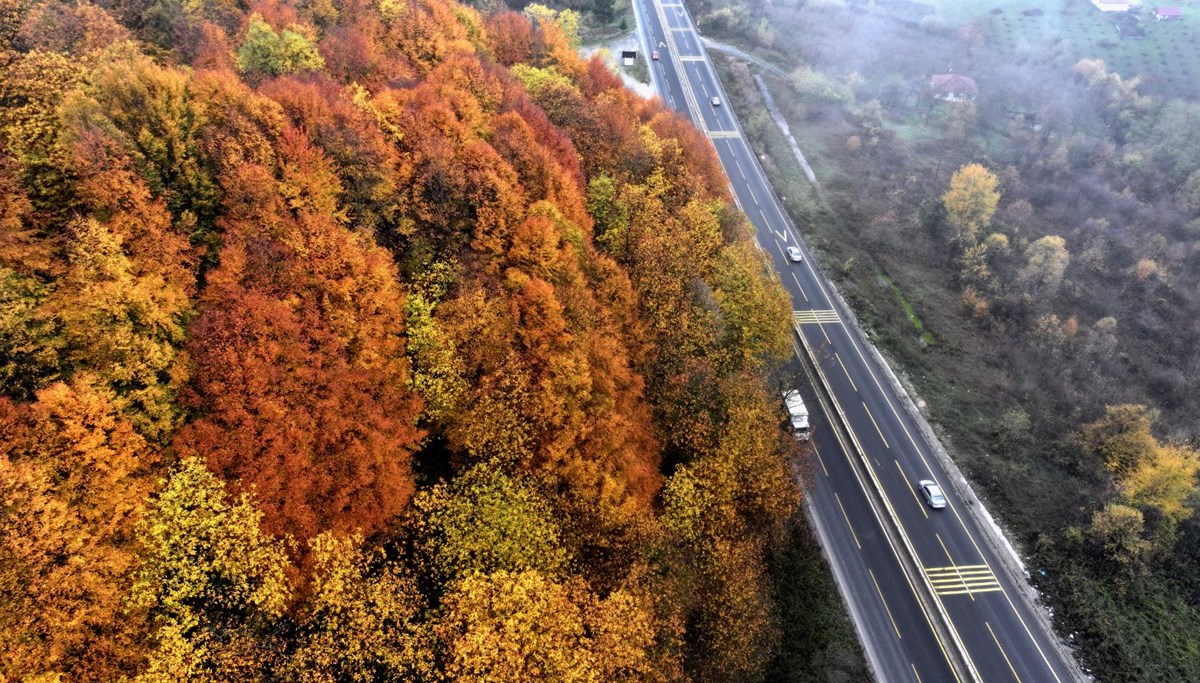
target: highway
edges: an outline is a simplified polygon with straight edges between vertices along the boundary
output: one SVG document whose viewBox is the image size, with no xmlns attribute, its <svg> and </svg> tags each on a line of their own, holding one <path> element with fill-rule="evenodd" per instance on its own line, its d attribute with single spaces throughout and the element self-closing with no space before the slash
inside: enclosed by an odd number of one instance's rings
<svg viewBox="0 0 1200 683">
<path fill-rule="evenodd" d="M 712 141 L 738 203 L 754 225 L 759 245 L 769 255 L 792 299 L 798 356 L 812 358 L 820 382 L 814 391 L 797 363 L 792 372 L 814 414 L 815 476 L 808 493 L 815 525 L 861 638 L 872 670 L 880 681 L 1066 682 L 1083 680 L 1044 618 L 1025 598 L 1027 587 L 992 544 L 993 534 L 978 523 L 968 500 L 961 497 L 865 339 L 847 321 L 847 313 L 782 209 L 743 134 L 684 7 L 677 1 L 633 0 L 644 48 L 661 52 L 661 60 L 649 62 L 655 86 L 667 105 L 687 115 Z M 948 508 L 928 509 L 915 487 L 920 479 L 933 479 L 947 489 Z M 785 247 L 798 245 L 805 258 L 800 264 L 788 261 Z"/>
</svg>

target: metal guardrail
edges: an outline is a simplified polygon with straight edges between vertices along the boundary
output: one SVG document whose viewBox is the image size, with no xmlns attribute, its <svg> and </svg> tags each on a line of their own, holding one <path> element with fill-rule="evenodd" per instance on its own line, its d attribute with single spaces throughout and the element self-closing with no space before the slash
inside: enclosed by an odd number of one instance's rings
<svg viewBox="0 0 1200 683">
<path fill-rule="evenodd" d="M 914 574 L 924 590 L 918 591 L 914 589 L 928 620 L 951 665 L 959 679 L 978 683 L 982 680 L 966 648 L 927 576 L 923 570 L 917 554 L 902 526 L 890 501 L 883 492 L 883 488 L 834 393 L 830 384 L 812 348 L 798 327 L 794 326 L 795 333 L 800 340 L 807 357 L 807 365 L 815 372 L 818 379 L 814 384 L 833 405 L 833 412 L 838 424 L 830 426 L 836 431 L 844 432 L 849 438 L 855 452 L 873 487 L 873 491 L 864 491 L 872 502 L 873 512 L 879 520 L 889 544 L 902 567 L 910 585 L 914 585 Z M 945 649 L 943 636 L 952 643 L 955 656 Z M 937 615 L 940 630 L 929 616 L 931 611 Z M 890 524 L 885 524 L 879 513 L 880 506 L 886 511 L 884 515 Z M 897 549 L 893 536 L 899 539 L 903 552 Z"/>
</svg>

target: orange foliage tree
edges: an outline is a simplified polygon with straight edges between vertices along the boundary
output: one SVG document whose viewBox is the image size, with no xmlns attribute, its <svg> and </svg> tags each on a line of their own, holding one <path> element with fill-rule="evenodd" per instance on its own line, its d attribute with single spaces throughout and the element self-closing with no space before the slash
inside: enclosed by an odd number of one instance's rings
<svg viewBox="0 0 1200 683">
<path fill-rule="evenodd" d="M 0 514 L 0 654 L 0 675 L 11 679 L 33 674 L 66 674 L 83 681 L 108 681 L 135 671 L 143 653 L 138 641 L 144 624 L 138 613 L 126 613 L 123 604 L 137 563 L 131 541 L 139 507 L 153 486 L 149 472 L 158 455 L 118 412 L 113 393 L 80 378 L 70 384 L 56 383 L 38 392 L 36 402 L 18 407 L 0 398 L 0 495 L 5 502 Z"/>
<path fill-rule="evenodd" d="M 307 539 L 326 529 L 373 532 L 404 506 L 413 491 L 409 459 L 422 434 L 412 425 L 421 403 L 407 388 L 408 366 L 403 351 L 403 300 L 389 256 L 343 226 L 337 198 L 340 188 L 329 163 L 297 130 L 288 128 L 282 134 L 279 179 L 262 166 L 245 165 L 224 179 L 227 212 L 221 223 L 225 236 L 220 267 L 211 273 L 189 346 L 195 365 L 191 402 L 203 417 L 187 426 L 174 443 L 179 451 L 204 456 L 213 468 L 244 489 L 255 486 L 268 531 Z"/>
</svg>

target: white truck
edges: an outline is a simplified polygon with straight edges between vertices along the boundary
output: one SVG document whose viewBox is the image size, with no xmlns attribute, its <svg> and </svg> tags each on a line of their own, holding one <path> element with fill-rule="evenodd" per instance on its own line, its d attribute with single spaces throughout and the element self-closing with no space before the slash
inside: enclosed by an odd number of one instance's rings
<svg viewBox="0 0 1200 683">
<path fill-rule="evenodd" d="M 811 433 L 808 410 L 798 390 L 794 389 L 789 389 L 781 392 L 789 415 L 790 423 L 793 433 L 798 440 L 809 440 Z"/>
</svg>

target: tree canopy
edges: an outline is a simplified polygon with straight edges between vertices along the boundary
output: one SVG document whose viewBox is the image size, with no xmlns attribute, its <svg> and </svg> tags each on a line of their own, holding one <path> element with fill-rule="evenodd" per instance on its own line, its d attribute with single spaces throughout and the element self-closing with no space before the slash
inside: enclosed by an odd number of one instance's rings
<svg viewBox="0 0 1200 683">
<path fill-rule="evenodd" d="M 627 90 L 600 61 L 579 58 L 577 11 L 538 6 L 486 14 L 449 0 L 238 3 L 159 0 L 138 5 L 0 1 L 0 494 L 0 679 L 106 681 L 303 680 L 675 681 L 761 678 L 779 633 L 768 570 L 799 499 L 767 376 L 788 353 L 789 305 L 733 206 L 713 148 L 680 116 Z"/>
</svg>

